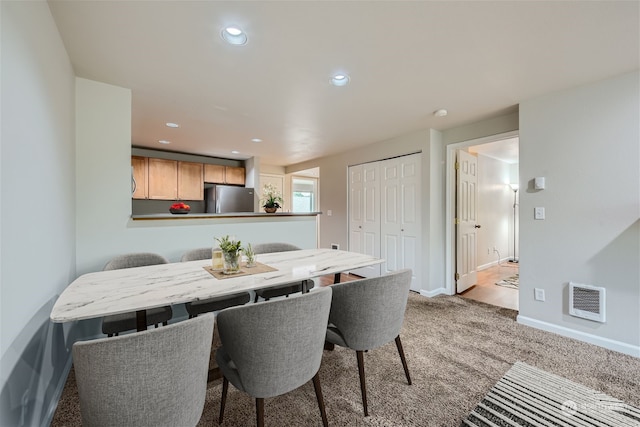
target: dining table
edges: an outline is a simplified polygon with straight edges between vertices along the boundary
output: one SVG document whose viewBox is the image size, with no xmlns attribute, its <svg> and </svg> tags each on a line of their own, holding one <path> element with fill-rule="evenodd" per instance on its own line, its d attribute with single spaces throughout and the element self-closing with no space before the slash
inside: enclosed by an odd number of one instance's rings
<svg viewBox="0 0 640 427">
<path fill-rule="evenodd" d="M 216 277 L 211 273 L 212 260 L 203 260 L 163 264 L 115 270 L 92 272 L 79 276 L 61 293 L 53 307 L 50 316 L 51 322 L 60 323 L 90 319 L 130 312 L 137 312 L 137 327 L 139 331 L 146 329 L 146 310 L 153 308 L 204 300 L 244 291 L 249 291 L 333 274 L 338 282 L 340 273 L 384 262 L 384 259 L 353 252 L 331 249 L 305 249 L 295 251 L 261 254 L 257 256 L 257 261 L 272 270 L 253 274 L 249 268 L 243 268 L 243 274 Z"/>
</svg>

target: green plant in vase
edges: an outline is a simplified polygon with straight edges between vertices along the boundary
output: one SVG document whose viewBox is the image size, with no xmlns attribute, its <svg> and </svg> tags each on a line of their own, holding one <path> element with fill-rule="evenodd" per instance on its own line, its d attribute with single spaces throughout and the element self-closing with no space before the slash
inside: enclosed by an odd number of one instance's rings
<svg viewBox="0 0 640 427">
<path fill-rule="evenodd" d="M 246 257 L 246 266 L 249 268 L 256 266 L 255 253 L 250 243 L 248 243 L 242 250 Z"/>
<path fill-rule="evenodd" d="M 242 247 L 240 240 L 236 240 L 227 235 L 216 239 L 223 254 L 223 274 L 232 274 L 240 272 L 240 255 Z"/>
</svg>

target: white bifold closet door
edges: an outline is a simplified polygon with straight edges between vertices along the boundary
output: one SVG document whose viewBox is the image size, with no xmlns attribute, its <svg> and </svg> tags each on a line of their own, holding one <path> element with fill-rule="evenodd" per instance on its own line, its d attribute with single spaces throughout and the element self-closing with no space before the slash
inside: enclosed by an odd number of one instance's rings
<svg viewBox="0 0 640 427">
<path fill-rule="evenodd" d="M 413 272 L 411 289 L 419 291 L 422 273 L 421 264 L 422 255 L 421 220 L 421 153 L 349 167 L 349 212 L 350 216 L 349 229 L 349 250 L 383 258 L 385 263 L 365 269 L 359 269 L 351 272 L 366 277 L 370 277 L 405 268 L 411 268 Z"/>
</svg>

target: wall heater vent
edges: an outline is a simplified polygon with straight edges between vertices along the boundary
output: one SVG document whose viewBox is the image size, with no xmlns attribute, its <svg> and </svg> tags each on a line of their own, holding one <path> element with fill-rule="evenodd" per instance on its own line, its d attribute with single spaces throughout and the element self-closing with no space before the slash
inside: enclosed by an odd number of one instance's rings
<svg viewBox="0 0 640 427">
<path fill-rule="evenodd" d="M 605 321 L 605 288 L 569 282 L 569 314 L 573 316 L 604 323 Z"/>
</svg>

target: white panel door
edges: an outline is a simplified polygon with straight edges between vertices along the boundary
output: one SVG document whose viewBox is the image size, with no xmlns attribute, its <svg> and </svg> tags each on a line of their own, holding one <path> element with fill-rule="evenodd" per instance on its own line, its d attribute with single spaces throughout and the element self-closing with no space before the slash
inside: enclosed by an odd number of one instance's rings
<svg viewBox="0 0 640 427">
<path fill-rule="evenodd" d="M 409 267 L 413 271 L 411 289 L 417 291 L 421 289 L 421 226 L 421 154 L 415 154 L 381 162 L 382 194 L 381 219 L 381 257 L 386 260 L 381 267 L 385 273 Z"/>
<path fill-rule="evenodd" d="M 478 179 L 477 158 L 463 150 L 458 150 L 457 156 L 456 189 L 456 291 L 460 293 L 477 283 L 477 230 L 480 226 L 477 222 L 477 185 Z"/>
<path fill-rule="evenodd" d="M 350 185 L 349 194 L 350 198 L 349 203 L 350 208 L 349 229 L 349 250 L 355 252 L 366 254 L 376 257 L 380 257 L 380 190 L 379 161 L 367 164 L 350 167 L 349 172 Z M 380 264 L 371 266 L 351 271 L 351 273 L 366 277 L 380 276 Z"/>
</svg>

